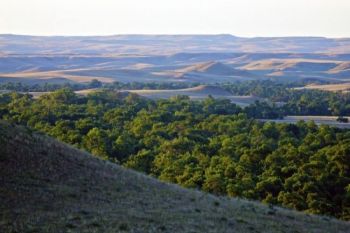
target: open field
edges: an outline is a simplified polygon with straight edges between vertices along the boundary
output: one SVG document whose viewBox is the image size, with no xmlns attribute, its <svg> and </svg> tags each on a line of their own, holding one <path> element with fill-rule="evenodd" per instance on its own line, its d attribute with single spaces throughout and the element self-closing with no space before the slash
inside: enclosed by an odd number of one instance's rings
<svg viewBox="0 0 350 233">
<path fill-rule="evenodd" d="M 320 84 L 322 85 L 313 84 L 302 87 L 294 88 L 296 90 L 301 90 L 305 89 L 318 90 L 336 92 L 348 92 L 350 89 L 350 83 L 341 83 L 337 84 Z"/>
<path fill-rule="evenodd" d="M 201 85 L 196 87 L 192 88 L 173 90 L 128 90 L 124 92 L 128 92 L 135 93 L 141 96 L 154 99 L 165 99 L 170 98 L 174 96 L 181 95 L 185 95 L 189 97 L 194 100 L 202 100 L 206 98 L 210 95 L 215 98 L 224 99 L 229 99 L 231 102 L 241 106 L 247 106 L 254 103 L 254 102 L 259 100 L 261 101 L 265 99 L 253 96 L 234 96 L 230 93 L 219 87 L 213 86 Z"/>
<path fill-rule="evenodd" d="M 278 123 L 289 123 L 294 124 L 298 122 L 299 121 L 304 121 L 308 122 L 309 121 L 313 121 L 318 125 L 328 125 L 334 127 L 348 129 L 350 129 L 350 123 L 342 123 L 337 121 L 337 118 L 339 117 L 333 116 L 287 116 L 282 119 L 260 120 L 264 122 L 271 121 Z M 349 121 L 350 121 L 350 117 L 346 117 Z"/>
<path fill-rule="evenodd" d="M 349 223 L 336 220 L 331 218 L 310 215 L 277 207 L 268 206 L 249 201 L 219 197 L 193 190 L 187 190 L 174 185 L 164 183 L 142 174 L 125 169 L 117 165 L 104 161 L 45 136 L 34 133 L 27 129 L 0 122 L 0 173 L 1 185 L 0 189 L 1 211 L 0 232 L 142 232 L 228 232 L 253 233 L 257 232 L 314 233 L 332 232 L 347 233 L 350 227 Z"/>
</svg>

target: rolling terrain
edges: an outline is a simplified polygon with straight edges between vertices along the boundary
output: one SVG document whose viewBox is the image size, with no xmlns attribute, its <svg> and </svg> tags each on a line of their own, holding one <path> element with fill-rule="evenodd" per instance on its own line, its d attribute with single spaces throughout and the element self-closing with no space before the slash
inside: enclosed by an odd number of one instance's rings
<svg viewBox="0 0 350 233">
<path fill-rule="evenodd" d="M 187 190 L 174 185 L 163 183 L 145 175 L 125 169 L 117 165 L 104 161 L 45 136 L 34 133 L 26 128 L 12 125 L 0 121 L 0 173 L 1 185 L 0 189 L 1 211 L 0 232 L 164 232 L 293 232 L 331 232 L 344 233 L 349 232 L 349 223 L 340 221 L 327 217 L 315 216 L 271 206 L 267 206 L 244 200 L 219 197 L 193 190 Z"/>
<path fill-rule="evenodd" d="M 127 90 L 123 92 L 128 92 L 135 93 L 141 96 L 153 99 L 166 99 L 175 96 L 180 95 L 184 95 L 194 100 L 202 100 L 211 96 L 215 98 L 223 99 L 227 99 L 236 104 L 244 107 L 254 103 L 256 101 L 266 101 L 266 100 L 258 97 L 252 96 L 234 96 L 229 92 L 225 90 L 220 87 L 207 85 L 201 85 L 196 87 L 183 89 L 171 90 Z"/>
<path fill-rule="evenodd" d="M 172 54 L 181 52 L 194 53 L 211 53 L 219 52 L 242 53 L 326 53 L 339 54 L 350 53 L 350 38 L 341 38 L 337 39 L 318 37 L 261 37 L 251 38 L 237 37 L 229 34 L 213 35 L 122 35 L 100 36 L 69 36 L 71 37 L 59 36 L 44 37 L 38 36 L 24 36 L 18 35 L 4 34 L 0 36 L 0 48 L 2 54 L 85 54 L 89 55 L 94 54 L 106 55 L 125 54 Z"/>
<path fill-rule="evenodd" d="M 345 82 L 350 80 L 350 39 L 333 39 L 316 37 L 256 38 L 242 38 L 229 35 L 125 35 L 90 37 L 47 37 L 8 35 L 0 35 L 0 82 L 17 82 L 36 83 L 89 82 L 93 79 L 97 79 L 103 82 L 197 82 L 206 83 L 229 82 L 240 80 L 269 79 L 284 81 L 290 81 L 310 79 L 331 82 Z"/>
</svg>

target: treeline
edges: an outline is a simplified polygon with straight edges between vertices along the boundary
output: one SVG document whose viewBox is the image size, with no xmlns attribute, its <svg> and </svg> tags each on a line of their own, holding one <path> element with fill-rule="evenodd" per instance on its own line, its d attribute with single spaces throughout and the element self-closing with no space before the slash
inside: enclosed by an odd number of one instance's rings
<svg viewBox="0 0 350 233">
<path fill-rule="evenodd" d="M 146 83 L 140 82 L 135 82 L 125 83 L 119 82 L 107 83 L 103 83 L 95 79 L 90 82 L 86 83 L 44 83 L 40 83 L 30 84 L 18 82 L 12 82 L 0 83 L 0 90 L 16 91 L 21 92 L 44 92 L 55 91 L 63 88 L 67 88 L 75 91 L 80 90 L 94 88 L 103 88 L 111 90 L 127 90 L 150 89 L 178 89 L 194 87 L 199 85 L 199 83 L 192 83 L 180 82 L 176 83 L 170 82 L 150 82 Z"/>
<path fill-rule="evenodd" d="M 203 101 L 191 101 L 188 97 L 180 96 L 165 100 L 148 100 L 133 94 L 127 95 L 113 91 L 104 91 L 92 93 L 86 97 L 79 97 L 71 89 L 61 89 L 50 94 L 44 95 L 34 101 L 31 96 L 15 93 L 3 94 L 0 98 L 0 117 L 8 121 L 25 125 L 50 135 L 60 140 L 86 150 L 97 156 L 145 173 L 165 181 L 176 183 L 185 187 L 200 189 L 214 194 L 248 198 L 262 201 L 312 213 L 330 215 L 350 221 L 350 131 L 301 122 L 295 125 L 289 124 L 264 123 L 254 120 L 255 114 L 225 100 L 207 99 Z"/>
<path fill-rule="evenodd" d="M 251 113 L 258 118 L 280 118 L 289 115 L 299 115 L 350 116 L 350 93 L 338 93 L 315 90 L 295 90 L 294 88 L 306 84 L 302 82 L 285 83 L 281 83 L 270 81 L 246 81 L 240 82 L 221 84 L 217 84 L 230 92 L 234 95 L 254 95 L 265 99 L 270 103 L 264 102 L 256 103 L 251 106 Z M 199 85 L 199 83 L 186 83 L 180 82 L 176 83 L 168 82 L 159 83 L 155 82 L 145 83 L 139 82 L 123 83 L 119 82 L 109 83 L 102 83 L 97 80 L 93 80 L 89 83 L 81 84 L 64 83 L 66 84 L 36 84 L 32 85 L 17 83 L 10 83 L 0 84 L 0 90 L 9 90 L 23 92 L 41 92 L 54 91 L 63 88 L 68 88 L 75 91 L 84 89 L 95 88 L 101 88 L 109 90 L 161 89 L 180 89 L 193 87 Z"/>
<path fill-rule="evenodd" d="M 181 89 L 194 87 L 200 85 L 200 83 L 192 82 L 141 82 L 132 82 L 126 83 L 118 82 L 114 82 L 112 83 L 108 83 L 104 84 L 104 87 L 108 89 L 121 90 L 137 90 L 146 89 L 153 90 L 172 89 Z"/>
<path fill-rule="evenodd" d="M 5 83 L 0 83 L 0 90 L 14 91 L 21 92 L 48 92 L 58 90 L 64 88 L 68 88 L 72 90 L 81 90 L 94 87 L 95 82 L 87 83 L 89 84 L 69 83 L 65 83 L 61 84 L 57 83 L 50 83 L 38 84 L 40 83 L 33 84 L 29 84 L 18 82 L 7 82 Z"/>
<path fill-rule="evenodd" d="M 272 102 L 280 102 L 279 112 L 283 115 L 321 115 L 346 116 L 350 116 L 350 93 L 331 92 L 316 90 L 296 90 L 293 88 L 303 86 L 304 82 L 282 83 L 278 83 L 271 81 L 249 81 L 247 82 L 240 82 L 227 84 L 223 84 L 222 87 L 227 90 L 236 95 L 253 95 L 265 98 Z"/>
</svg>

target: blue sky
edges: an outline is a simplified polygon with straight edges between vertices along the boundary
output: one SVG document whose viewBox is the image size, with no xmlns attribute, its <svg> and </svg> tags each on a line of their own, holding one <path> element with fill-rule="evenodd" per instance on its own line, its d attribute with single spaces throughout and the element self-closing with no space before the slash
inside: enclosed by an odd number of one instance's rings
<svg viewBox="0 0 350 233">
<path fill-rule="evenodd" d="M 122 0 L 0 0 L 0 33 L 40 35 L 100 35 L 123 34 L 216 34 L 227 33 L 239 36 L 314 36 L 337 37 L 350 37 L 350 0 Z"/>
</svg>

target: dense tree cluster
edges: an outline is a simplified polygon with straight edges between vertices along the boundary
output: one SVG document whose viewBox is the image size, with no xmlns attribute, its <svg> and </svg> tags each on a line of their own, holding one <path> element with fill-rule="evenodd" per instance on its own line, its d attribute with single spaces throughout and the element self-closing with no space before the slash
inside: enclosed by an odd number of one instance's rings
<svg viewBox="0 0 350 233">
<path fill-rule="evenodd" d="M 245 82 L 240 82 L 221 84 L 217 84 L 230 92 L 234 95 L 251 95 L 265 98 L 268 102 L 260 102 L 250 106 L 250 113 L 259 118 L 281 118 L 287 115 L 317 115 L 350 116 L 350 93 L 338 93 L 315 90 L 296 90 L 293 88 L 302 86 L 306 84 L 305 82 L 280 83 L 272 81 L 247 81 Z M 168 82 L 158 82 L 145 83 L 139 82 L 123 83 L 119 82 L 109 83 L 102 83 L 97 80 L 92 80 L 92 82 L 79 84 L 75 83 L 53 84 L 46 83 L 29 85 L 20 83 L 6 83 L 0 84 L 0 90 L 6 90 L 24 92 L 41 92 L 58 90 L 64 88 L 68 88 L 72 90 L 79 90 L 91 88 L 102 88 L 108 90 L 162 89 L 177 89 L 194 87 L 201 83 L 192 83 L 180 82 L 176 83 Z"/>
<path fill-rule="evenodd" d="M 194 87 L 200 85 L 200 83 L 194 82 L 143 82 L 130 82 L 126 83 L 118 82 L 112 82 L 114 83 L 110 83 L 104 84 L 104 87 L 108 89 L 121 90 L 133 90 L 148 89 L 152 90 L 165 89 L 178 89 L 189 88 Z"/>
<path fill-rule="evenodd" d="M 85 89 L 90 87 L 90 84 L 67 83 L 45 83 L 41 84 L 39 83 L 29 84 L 18 82 L 8 82 L 4 83 L 0 83 L 0 90 L 14 91 L 21 92 L 46 92 L 53 91 L 64 88 L 68 88 L 74 90 L 80 90 Z"/>
<path fill-rule="evenodd" d="M 316 90 L 295 90 L 294 88 L 306 85 L 303 82 L 299 83 L 295 82 L 291 83 L 278 83 L 271 81 L 252 81 L 248 82 L 240 82 L 221 85 L 227 90 L 236 95 L 253 95 L 265 98 L 272 102 L 282 102 L 284 105 L 278 108 L 280 113 L 285 116 L 286 115 L 319 115 L 350 116 L 350 93 L 331 92 Z"/>
<path fill-rule="evenodd" d="M 40 83 L 29 84 L 18 82 L 10 82 L 0 83 L 0 90 L 16 91 L 21 92 L 46 92 L 58 90 L 64 88 L 68 88 L 72 90 L 79 90 L 91 88 L 103 88 L 111 90 L 126 90 L 149 89 L 177 89 L 194 87 L 199 85 L 199 83 L 195 83 L 177 82 L 178 83 L 170 82 L 148 82 L 150 83 L 137 82 L 123 83 L 119 82 L 107 83 L 103 83 L 95 79 L 90 82 L 86 83 Z"/>
<path fill-rule="evenodd" d="M 191 101 L 187 96 L 179 96 L 166 100 L 150 100 L 141 98 L 136 95 L 107 91 L 92 93 L 86 97 L 78 96 L 70 89 L 62 89 L 33 100 L 30 95 L 14 93 L 0 95 L 0 117 L 8 121 L 26 125 L 101 157 L 153 176 L 165 181 L 176 183 L 182 186 L 199 189 L 219 195 L 249 198 L 313 213 L 331 215 L 345 220 L 350 220 L 350 131 L 323 126 L 318 127 L 313 123 L 300 122 L 295 125 L 289 124 L 263 123 L 254 119 L 254 111 L 243 109 L 228 101 L 208 98 L 203 101 Z"/>
</svg>

